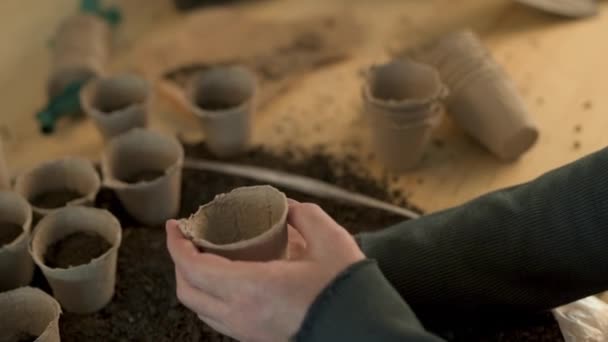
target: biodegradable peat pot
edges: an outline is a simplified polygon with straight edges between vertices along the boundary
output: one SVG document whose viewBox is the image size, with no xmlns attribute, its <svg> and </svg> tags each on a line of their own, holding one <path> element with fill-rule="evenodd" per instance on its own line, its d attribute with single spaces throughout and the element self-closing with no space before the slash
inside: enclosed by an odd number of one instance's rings
<svg viewBox="0 0 608 342">
<path fill-rule="evenodd" d="M 29 339 L 39 342 L 59 342 L 60 338 L 58 322 L 60 317 L 61 311 L 60 305 L 55 299 L 39 289 L 28 287 L 23 287 L 4 293 L 0 293 L 0 330 L 1 335 L 0 341 L 25 341 Z"/>
<path fill-rule="evenodd" d="M 409 169 L 417 165 L 429 143 L 432 131 L 441 121 L 442 112 L 443 108 L 441 102 L 446 96 L 448 92 L 435 69 L 426 65 L 406 60 L 396 60 L 385 64 L 372 67 L 367 75 L 366 83 L 363 88 L 363 99 L 367 121 L 372 129 L 372 140 L 375 151 L 389 168 L 398 172 Z"/>
<path fill-rule="evenodd" d="M 89 205 L 93 203 L 100 188 L 101 182 L 98 174 L 90 160 L 69 157 L 43 163 L 17 177 L 15 190 L 29 201 L 35 214 L 39 216 L 43 216 L 64 206 L 81 205 Z"/>
<path fill-rule="evenodd" d="M 233 156 L 246 151 L 250 144 L 251 136 L 252 117 L 255 110 L 255 97 L 257 85 L 253 73 L 242 67 L 233 66 L 231 67 L 217 67 L 201 72 L 190 85 L 188 91 L 188 97 L 193 111 L 201 121 L 207 145 L 210 151 L 221 157 Z"/>
<path fill-rule="evenodd" d="M 200 207 L 198 211 L 187 219 L 179 220 L 179 227 L 183 234 L 204 251 L 222 256 L 232 260 L 257 261 L 267 261 L 279 259 L 285 255 L 287 246 L 287 227 L 286 220 L 288 209 L 286 195 L 271 186 L 254 186 L 238 188 L 226 194 L 219 195 L 211 202 Z"/>
<path fill-rule="evenodd" d="M 30 247 L 30 252 L 35 263 L 41 268 L 53 291 L 54 296 L 61 304 L 65 310 L 77 313 L 89 313 L 97 311 L 104 307 L 111 299 L 114 293 L 117 257 L 118 251 L 121 241 L 121 226 L 117 219 L 106 210 L 84 207 L 65 207 L 46 216 L 39 222 L 34 231 Z M 102 238 L 109 244 L 109 248 L 102 254 L 87 263 L 66 268 L 56 268 L 48 266 L 46 258 L 47 250 L 56 243 L 75 233 L 96 234 Z"/>
<path fill-rule="evenodd" d="M 182 146 L 175 138 L 140 128 L 136 128 L 111 140 L 105 149 L 102 159 L 102 171 L 104 178 L 104 185 L 114 190 L 126 210 L 136 219 L 144 224 L 152 226 L 162 225 L 166 220 L 177 216 L 180 204 L 182 170 L 184 158 L 184 151 Z"/>
<path fill-rule="evenodd" d="M 499 65 L 495 61 L 476 35 L 469 30 L 450 34 L 415 52 L 416 58 L 436 66 L 450 90 L 450 95 L 447 100 L 448 109 L 460 126 L 489 150 L 502 159 L 507 160 L 515 160 L 534 145 L 538 137 L 538 128 L 527 109 L 513 82 Z"/>
<path fill-rule="evenodd" d="M 55 35 L 53 42 L 53 50 L 51 71 L 47 86 L 47 92 L 51 98 L 61 94 L 65 87 L 74 82 L 83 82 L 93 77 L 101 75 L 107 63 L 109 56 L 110 28 L 107 22 L 98 16 L 86 14 L 79 14 L 66 19 L 60 26 Z"/>
<path fill-rule="evenodd" d="M 107 139 L 121 134 L 135 127 L 146 127 L 148 120 L 148 116 L 151 100 L 150 87 L 147 81 L 137 76 L 125 74 L 106 78 L 101 78 L 87 84 L 82 90 L 80 96 L 82 108 L 93 120 L 103 137 Z"/>
<path fill-rule="evenodd" d="M 515 0 L 518 2 L 550 13 L 568 17 L 585 17 L 594 15 L 598 13 L 598 4 L 597 0 Z"/>
<path fill-rule="evenodd" d="M 5 158 L 4 151 L 1 139 L 0 142 L 0 190 L 4 190 L 12 188 L 11 187 L 11 183 L 10 174 Z"/>
<path fill-rule="evenodd" d="M 29 284 L 32 278 L 34 267 L 33 262 L 28 252 L 28 245 L 30 237 L 32 218 L 32 211 L 28 202 L 22 197 L 15 193 L 6 191 L 0 191 L 0 292 L 15 288 Z"/>
</svg>

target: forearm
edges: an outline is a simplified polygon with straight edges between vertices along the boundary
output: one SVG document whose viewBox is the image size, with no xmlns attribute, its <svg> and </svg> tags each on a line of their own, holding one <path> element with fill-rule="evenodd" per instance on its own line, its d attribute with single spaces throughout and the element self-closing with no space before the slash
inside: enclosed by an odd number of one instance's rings
<svg viewBox="0 0 608 342">
<path fill-rule="evenodd" d="M 377 259 L 383 273 L 400 294 L 417 311 L 448 312 L 534 311 L 547 309 L 608 289 L 608 176 L 608 150 L 603 150 L 584 159 L 549 173 L 530 183 L 489 194 L 459 207 L 404 223 L 380 232 L 359 235 L 358 239 L 366 256 Z"/>
<path fill-rule="evenodd" d="M 398 341 L 441 342 L 439 338 L 425 331 L 412 311 L 385 279 L 373 261 L 365 260 L 352 266 L 340 274 L 317 298 L 309 310 L 301 329 L 294 340 L 303 342 L 310 341 L 347 341 L 352 342 L 383 341 L 387 342 Z"/>
</svg>

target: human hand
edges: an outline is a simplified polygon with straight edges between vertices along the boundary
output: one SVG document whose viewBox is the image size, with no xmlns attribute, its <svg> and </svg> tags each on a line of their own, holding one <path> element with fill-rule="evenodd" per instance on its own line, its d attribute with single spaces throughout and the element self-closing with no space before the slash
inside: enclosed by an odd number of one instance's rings
<svg viewBox="0 0 608 342">
<path fill-rule="evenodd" d="M 200 319 L 219 332 L 242 341 L 287 341 L 298 332 L 308 310 L 317 296 L 342 271 L 365 257 L 352 237 L 317 205 L 290 201 L 288 223 L 293 229 L 289 235 L 289 250 L 287 259 L 265 262 L 232 261 L 212 254 L 199 252 L 195 246 L 181 234 L 176 221 L 171 220 L 166 223 L 168 249 L 175 264 L 177 295 L 180 301 L 198 315 Z"/>
</svg>

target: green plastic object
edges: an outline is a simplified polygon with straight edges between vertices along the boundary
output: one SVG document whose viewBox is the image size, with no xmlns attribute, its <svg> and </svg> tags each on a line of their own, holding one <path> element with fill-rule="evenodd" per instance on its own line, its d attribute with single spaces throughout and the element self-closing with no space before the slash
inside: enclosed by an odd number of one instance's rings
<svg viewBox="0 0 608 342">
<path fill-rule="evenodd" d="M 82 115 L 79 94 L 86 81 L 81 81 L 72 83 L 66 87 L 62 93 L 50 100 L 47 106 L 36 115 L 42 134 L 50 134 L 54 132 L 56 123 L 61 117 L 70 116 L 78 116 Z"/>
<path fill-rule="evenodd" d="M 80 5 L 80 11 L 83 13 L 87 13 L 91 14 L 96 15 L 106 20 L 111 26 L 115 26 L 119 24 L 122 20 L 122 16 L 120 10 L 116 7 L 111 6 L 106 8 L 102 8 L 100 0 L 81 0 Z"/>
</svg>

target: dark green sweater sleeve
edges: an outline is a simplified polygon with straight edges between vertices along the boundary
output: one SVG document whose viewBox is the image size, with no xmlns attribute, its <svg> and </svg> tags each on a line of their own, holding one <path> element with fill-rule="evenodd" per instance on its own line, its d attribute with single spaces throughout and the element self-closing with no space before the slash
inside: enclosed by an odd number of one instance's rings
<svg viewBox="0 0 608 342">
<path fill-rule="evenodd" d="M 381 271 L 417 314 L 456 314 L 460 317 L 467 313 L 485 314 L 490 312 L 513 313 L 546 310 L 608 289 L 608 150 L 604 149 L 574 163 L 548 173 L 529 183 L 488 194 L 463 205 L 374 233 L 361 234 L 357 239 L 365 254 L 378 261 Z"/>
<path fill-rule="evenodd" d="M 335 341 L 363 342 L 376 341 L 390 342 L 394 341 L 437 342 L 442 340 L 426 332 L 408 306 L 388 282 L 379 270 L 375 261 L 368 259 L 353 265 L 344 271 L 318 296 L 308 312 L 304 322 L 295 340 L 300 342 Z"/>
</svg>

